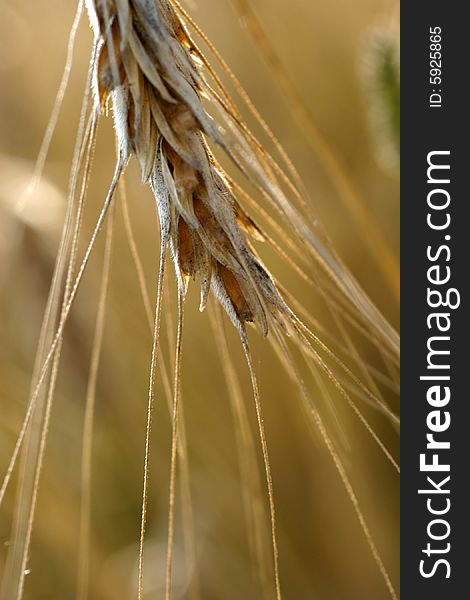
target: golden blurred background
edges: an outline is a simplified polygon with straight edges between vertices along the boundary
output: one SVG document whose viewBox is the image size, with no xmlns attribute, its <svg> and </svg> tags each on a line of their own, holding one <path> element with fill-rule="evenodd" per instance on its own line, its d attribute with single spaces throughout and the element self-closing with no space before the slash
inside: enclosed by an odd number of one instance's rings
<svg viewBox="0 0 470 600">
<path fill-rule="evenodd" d="M 40 186 L 32 198 L 22 204 L 61 77 L 76 2 L 12 0 L 0 4 L 0 475 L 5 472 L 25 413 L 37 341 L 62 225 L 72 155 L 93 37 L 85 17 L 81 22 L 71 78 Z M 396 261 L 399 241 L 398 171 L 383 138 L 371 74 L 371 39 L 382 30 L 394 40 L 397 0 L 289 0 L 253 0 L 249 1 L 319 129 L 359 195 L 364 211 L 377 226 Z M 266 341 L 253 334 L 253 350 L 261 391 L 277 508 L 281 579 L 284 600 L 388 598 L 388 592 L 371 556 L 352 507 L 320 437 L 311 435 L 297 392 Z M 92 535 L 89 599 L 126 600 L 135 597 L 136 564 L 140 515 L 147 392 L 151 338 L 118 205 L 103 353 L 99 372 L 93 448 Z M 207 314 L 199 314 L 196 290 L 190 290 L 185 324 L 182 384 L 201 595 L 204 600 L 256 599 L 260 597 L 249 555 L 233 420 L 219 356 Z M 52 416 L 24 598 L 34 600 L 75 598 L 83 413 L 103 254 L 102 238 L 89 266 L 66 329 L 63 358 Z M 187 0 L 187 8 L 232 68 L 300 171 L 315 214 L 324 225 L 339 255 L 393 326 L 399 327 L 398 300 L 319 154 L 238 12 L 236 0 Z M 398 583 L 398 477 L 339 397 L 336 408 L 345 435 L 341 453 L 377 544 L 393 582 Z M 145 598 L 163 598 L 166 543 L 171 419 L 158 381 L 151 459 L 151 493 L 146 558 Z M 131 216 L 149 287 L 154 291 L 158 262 L 158 225 L 151 193 L 140 185 L 138 167 L 131 163 L 126 183 Z M 83 230 L 82 254 L 90 235 L 111 176 L 115 157 L 112 123 L 110 118 L 101 120 Z M 330 328 L 331 319 L 309 291 L 273 252 L 259 248 L 266 265 L 318 320 Z M 178 500 L 175 546 L 174 600 L 188 597 L 181 525 Z M 5 564 L 15 499 L 16 473 L 0 512 L 0 574 Z M 235 335 L 227 323 L 231 354 L 239 374 L 254 435 L 256 423 L 247 370 Z M 396 457 L 399 436 L 379 414 L 365 407 L 366 415 Z M 364 345 L 365 359 L 375 365 L 381 361 Z M 169 344 L 164 341 L 161 349 L 170 365 Z M 257 447 L 259 468 L 263 480 L 261 454 Z"/>
</svg>

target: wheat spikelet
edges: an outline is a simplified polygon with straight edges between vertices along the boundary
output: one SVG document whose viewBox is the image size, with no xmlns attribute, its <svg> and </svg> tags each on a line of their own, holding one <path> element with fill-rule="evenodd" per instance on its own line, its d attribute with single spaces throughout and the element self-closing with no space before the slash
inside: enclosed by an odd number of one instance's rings
<svg viewBox="0 0 470 600">
<path fill-rule="evenodd" d="M 97 107 L 104 110 L 111 95 L 116 129 L 123 164 L 134 154 L 140 162 L 143 180 L 152 186 L 160 214 L 163 235 L 171 246 L 180 286 L 184 287 L 186 278 L 196 278 L 201 286 L 201 310 L 205 305 L 211 288 L 237 327 L 243 330 L 243 323 L 254 321 L 265 336 L 271 320 L 282 323 L 290 314 L 271 277 L 256 256 L 246 238 L 246 234 L 263 235 L 244 211 L 225 175 L 214 159 L 207 144 L 207 139 L 223 148 L 247 177 L 256 181 L 290 222 L 293 229 L 358 307 L 362 309 L 387 343 L 397 349 L 396 335 L 377 313 L 344 268 L 288 202 L 275 173 L 282 173 L 269 156 L 252 138 L 239 118 L 214 92 L 198 69 L 203 57 L 190 38 L 169 2 L 87 2 L 98 50 L 95 66 L 94 86 Z M 202 97 L 209 97 L 222 120 L 219 124 L 207 113 Z"/>
<path fill-rule="evenodd" d="M 152 186 L 159 211 L 164 243 L 170 243 L 180 286 L 184 290 L 188 278 L 195 278 L 201 286 L 201 310 L 205 307 L 210 290 L 214 293 L 238 329 L 242 332 L 245 322 L 255 322 L 263 334 L 267 336 L 269 324 L 273 319 L 280 323 L 288 314 L 288 310 L 269 275 L 250 247 L 243 230 L 255 229 L 255 225 L 242 209 L 222 172 L 216 166 L 204 136 L 224 147 L 225 143 L 220 129 L 204 109 L 201 96 L 205 86 L 191 51 L 193 45 L 167 2 L 155 4 L 147 2 L 97 4 L 88 5 L 99 49 L 95 69 L 96 104 L 103 109 L 112 93 L 116 131 L 123 163 L 134 153 L 140 162 L 143 180 Z"/>
</svg>

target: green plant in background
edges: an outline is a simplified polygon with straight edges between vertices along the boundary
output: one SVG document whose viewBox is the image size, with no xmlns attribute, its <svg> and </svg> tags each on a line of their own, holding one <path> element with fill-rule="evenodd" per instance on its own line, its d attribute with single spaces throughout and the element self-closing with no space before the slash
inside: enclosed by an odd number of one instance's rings
<svg viewBox="0 0 470 600">
<path fill-rule="evenodd" d="M 376 138 L 378 158 L 386 168 L 396 169 L 399 163 L 400 141 L 400 61 L 399 38 L 398 30 L 395 24 L 374 28 L 365 45 L 364 56 L 364 75 L 371 118 L 372 130 Z"/>
</svg>

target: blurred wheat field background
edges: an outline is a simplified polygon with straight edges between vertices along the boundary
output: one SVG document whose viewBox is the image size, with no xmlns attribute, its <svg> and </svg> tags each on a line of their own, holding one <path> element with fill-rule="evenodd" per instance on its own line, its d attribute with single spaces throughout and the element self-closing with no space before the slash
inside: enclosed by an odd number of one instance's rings
<svg viewBox="0 0 470 600">
<path fill-rule="evenodd" d="M 5 473 L 25 414 L 37 343 L 65 211 L 69 174 L 93 37 L 85 16 L 79 28 L 70 81 L 40 186 L 23 207 L 21 200 L 29 183 L 63 70 L 68 37 L 76 5 L 53 0 L 43 4 L 16 0 L 0 5 L 0 447 L 0 478 Z M 396 150 L 397 99 L 387 86 L 395 66 L 385 43 L 396 44 L 396 1 L 361 0 L 357 2 L 253 0 L 249 3 L 318 127 L 360 198 L 362 210 L 380 234 L 393 262 L 398 263 L 399 216 Z M 281 585 L 284 599 L 380 599 L 390 597 L 338 474 L 321 438 L 306 417 L 298 391 L 269 344 L 254 330 L 249 337 L 261 394 L 276 504 Z M 89 598 L 123 600 L 136 597 L 137 563 L 151 337 L 119 199 L 114 210 L 114 234 L 102 356 L 97 381 L 93 444 Z M 250 551 L 236 433 L 223 366 L 208 313 L 199 313 L 196 286 L 190 286 L 186 304 L 181 381 L 197 559 L 195 571 L 187 567 L 180 492 L 176 498 L 173 598 L 190 598 L 191 582 L 197 577 L 202 599 L 260 598 L 259 578 Z M 76 598 L 80 513 L 83 418 L 106 238 L 103 231 L 91 259 L 65 330 L 63 353 L 39 493 L 24 598 L 36 599 Z M 231 67 L 293 161 L 307 189 L 312 213 L 325 227 L 333 246 L 380 311 L 397 330 L 399 322 L 398 289 L 379 251 L 375 254 L 356 214 L 346 207 L 339 183 L 325 167 L 324 157 L 250 32 L 249 25 L 236 10 L 245 4 L 236 0 L 190 0 L 185 6 Z M 396 587 L 398 580 L 398 477 L 344 400 L 332 391 L 336 417 L 323 402 L 318 404 L 350 477 L 380 554 Z M 152 438 L 143 598 L 164 598 L 171 424 L 162 378 L 157 376 Z M 132 160 L 126 174 L 127 203 L 152 303 L 159 252 L 159 227 L 151 192 L 141 184 L 138 166 Z M 101 118 L 82 229 L 80 256 L 92 232 L 113 171 L 115 146 L 112 118 Z M 265 264 L 320 325 L 323 338 L 341 338 L 340 326 L 319 296 L 266 244 L 255 245 Z M 231 324 L 224 318 L 231 364 L 238 374 L 256 449 L 252 461 L 257 463 L 265 505 L 261 513 L 269 556 L 269 512 L 249 376 L 239 339 Z M 6 566 L 19 472 L 16 468 L 0 511 L 0 574 Z M 359 406 L 394 458 L 400 449 L 397 432 L 381 414 L 364 403 Z M 174 361 L 174 338 L 177 312 L 164 305 L 161 351 L 169 367 Z M 352 328 L 350 333 L 363 362 L 391 378 L 378 351 Z M 394 412 L 398 411 L 396 390 L 384 384 L 380 390 Z M 314 396 L 319 391 L 299 359 L 299 367 Z M 260 128 L 242 106 L 242 114 L 257 135 Z M 168 275 L 170 297 L 177 295 L 173 275 Z M 357 360 L 341 356 L 356 373 Z"/>
</svg>

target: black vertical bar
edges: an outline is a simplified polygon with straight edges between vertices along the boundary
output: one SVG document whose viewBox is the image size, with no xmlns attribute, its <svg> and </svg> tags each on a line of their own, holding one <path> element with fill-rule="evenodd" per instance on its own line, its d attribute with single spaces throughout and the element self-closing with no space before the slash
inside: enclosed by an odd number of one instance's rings
<svg viewBox="0 0 470 600">
<path fill-rule="evenodd" d="M 468 180 L 470 172 L 469 63 L 470 22 L 466 17 L 467 3 L 430 0 L 424 2 L 403 2 L 401 6 L 401 231 L 402 309 L 401 317 L 402 365 L 401 594 L 403 600 L 469 598 L 470 554 L 470 388 L 469 316 L 470 201 Z M 434 309 L 428 305 L 427 287 L 439 290 L 444 294 L 452 287 L 460 293 L 460 306 L 454 309 L 442 306 Z M 445 425 L 446 411 L 451 419 L 449 428 L 434 435 L 434 440 L 450 441 L 450 449 L 431 450 L 426 448 L 429 426 Z M 427 182 L 428 152 L 449 151 L 449 155 L 433 155 L 434 163 L 450 164 L 450 171 L 434 170 L 435 179 L 450 179 L 450 184 Z M 448 386 L 451 395 L 448 403 L 440 407 L 431 406 L 427 399 L 428 388 L 435 385 Z M 438 211 L 428 207 L 428 193 L 434 189 L 446 190 L 450 195 L 449 208 Z M 433 362 L 450 369 L 428 369 L 428 342 L 430 337 L 439 335 L 451 338 L 431 342 L 431 347 L 450 351 L 450 355 L 435 355 Z M 440 28 L 440 82 L 432 77 L 437 77 L 438 64 L 432 63 L 432 28 Z M 420 455 L 424 453 L 428 464 L 437 453 L 439 463 L 450 465 L 450 471 L 420 471 Z M 444 224 L 447 212 L 451 220 L 448 228 L 434 231 L 427 222 L 429 212 L 434 224 Z M 448 283 L 430 284 L 427 269 L 437 265 L 440 269 L 431 271 L 431 278 L 443 279 L 451 271 Z M 447 314 L 439 320 L 442 327 L 450 322 L 448 332 L 439 332 L 436 319 L 428 316 L 435 312 Z M 436 192 L 431 197 L 431 203 L 445 202 L 446 192 Z M 420 380 L 420 376 L 450 376 L 450 381 Z M 443 248 L 434 261 L 427 256 L 428 246 L 433 257 Z M 441 515 L 431 514 L 430 508 L 435 511 L 449 509 Z M 457 293 L 451 293 L 452 304 L 457 300 Z M 436 492 L 419 494 L 418 490 L 430 490 Z M 443 539 L 434 541 L 428 532 Z M 438 415 L 428 416 L 432 411 L 439 411 Z"/>
</svg>

